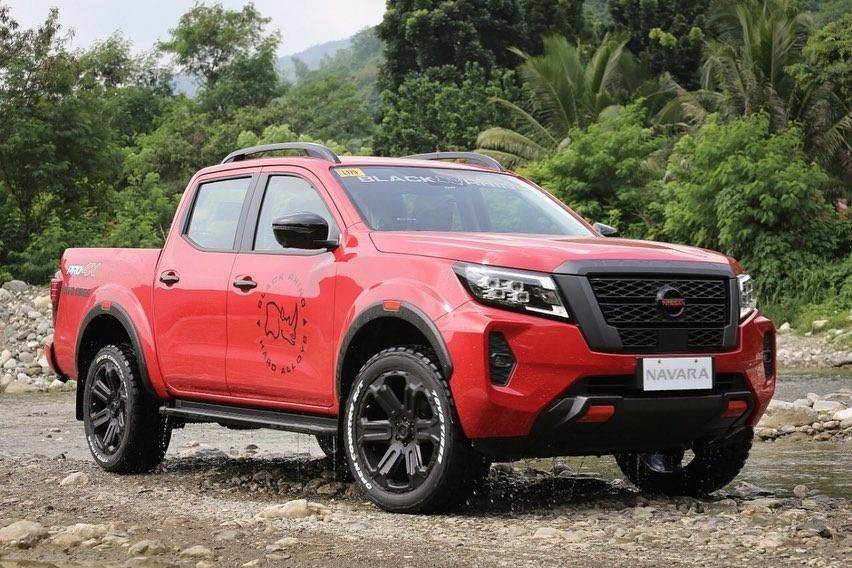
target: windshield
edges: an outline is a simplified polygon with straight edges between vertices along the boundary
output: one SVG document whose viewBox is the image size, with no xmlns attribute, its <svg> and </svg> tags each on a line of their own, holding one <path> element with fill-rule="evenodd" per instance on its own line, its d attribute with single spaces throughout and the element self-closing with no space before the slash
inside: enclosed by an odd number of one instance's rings
<svg viewBox="0 0 852 568">
<path fill-rule="evenodd" d="M 539 190 L 510 175 L 493 172 L 422 167 L 336 167 L 335 173 L 365 221 L 375 231 L 418 231 L 516 233 L 570 236 L 587 236 L 592 234 L 580 221 Z"/>
</svg>

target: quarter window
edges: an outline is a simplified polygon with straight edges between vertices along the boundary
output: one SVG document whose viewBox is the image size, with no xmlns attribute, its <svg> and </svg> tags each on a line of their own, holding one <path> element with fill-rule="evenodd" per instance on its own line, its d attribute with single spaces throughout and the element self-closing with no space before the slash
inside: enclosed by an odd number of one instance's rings
<svg viewBox="0 0 852 568">
<path fill-rule="evenodd" d="M 275 238 L 272 228 L 273 221 L 282 217 L 299 212 L 309 212 L 317 214 L 324 218 L 329 226 L 329 238 L 336 236 L 336 225 L 327 207 L 315 188 L 308 182 L 300 177 L 290 176 L 271 176 L 268 181 L 259 216 L 254 245 L 254 250 L 261 251 L 275 251 L 283 249 Z"/>
<path fill-rule="evenodd" d="M 251 178 L 238 178 L 204 183 L 199 186 L 187 232 L 187 237 L 202 248 L 221 250 L 229 250 L 233 249 L 240 217 L 244 201 L 251 182 Z"/>
</svg>

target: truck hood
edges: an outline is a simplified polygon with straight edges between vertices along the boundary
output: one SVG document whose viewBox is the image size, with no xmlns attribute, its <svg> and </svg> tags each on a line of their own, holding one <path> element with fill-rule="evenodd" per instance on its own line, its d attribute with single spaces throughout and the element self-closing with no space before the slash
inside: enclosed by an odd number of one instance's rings
<svg viewBox="0 0 852 568">
<path fill-rule="evenodd" d="M 603 237 L 552 237 L 533 235 L 477 233 L 389 232 L 371 232 L 371 239 L 379 251 L 390 253 L 418 255 L 481 264 L 546 272 L 553 272 L 561 265 L 569 261 L 612 261 L 619 260 L 642 261 L 697 262 L 729 265 L 731 260 L 723 254 L 688 246 L 648 241 Z"/>
</svg>

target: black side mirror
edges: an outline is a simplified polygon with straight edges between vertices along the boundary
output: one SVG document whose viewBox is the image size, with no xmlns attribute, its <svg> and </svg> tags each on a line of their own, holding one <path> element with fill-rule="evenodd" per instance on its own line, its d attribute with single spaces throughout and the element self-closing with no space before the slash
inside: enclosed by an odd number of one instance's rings
<svg viewBox="0 0 852 568">
<path fill-rule="evenodd" d="M 276 219 L 272 223 L 273 233 L 278 243 L 285 248 L 312 249 L 333 249 L 338 245 L 337 241 L 328 241 L 329 227 L 327 221 L 320 215 L 309 212 L 299 212 Z"/>
<path fill-rule="evenodd" d="M 593 224 L 593 228 L 601 235 L 605 237 L 609 236 L 613 236 L 618 233 L 618 229 L 614 227 L 602 223 L 596 222 Z"/>
</svg>

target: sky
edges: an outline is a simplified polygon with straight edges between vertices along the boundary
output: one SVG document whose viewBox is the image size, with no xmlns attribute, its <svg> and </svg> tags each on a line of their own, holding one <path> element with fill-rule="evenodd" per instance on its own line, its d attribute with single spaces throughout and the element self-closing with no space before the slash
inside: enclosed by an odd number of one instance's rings
<svg viewBox="0 0 852 568">
<path fill-rule="evenodd" d="M 131 41 L 135 52 L 149 50 L 157 40 L 167 38 L 168 30 L 176 25 L 180 16 L 194 5 L 194 0 L 0 0 L 11 7 L 12 17 L 24 27 L 35 27 L 44 21 L 51 7 L 59 8 L 61 25 L 67 30 L 72 27 L 76 32 L 71 46 L 85 48 L 119 30 Z M 263 15 L 272 19 L 269 28 L 281 30 L 283 39 L 278 51 L 279 55 L 292 54 L 319 43 L 346 38 L 363 28 L 379 23 L 385 10 L 385 0 L 255 0 L 254 4 Z M 239 9 L 247 2 L 233 0 L 220 0 L 226 8 Z"/>
</svg>

